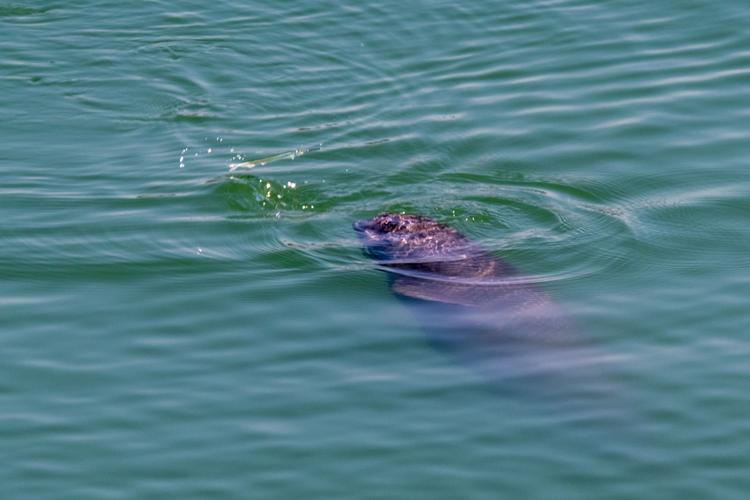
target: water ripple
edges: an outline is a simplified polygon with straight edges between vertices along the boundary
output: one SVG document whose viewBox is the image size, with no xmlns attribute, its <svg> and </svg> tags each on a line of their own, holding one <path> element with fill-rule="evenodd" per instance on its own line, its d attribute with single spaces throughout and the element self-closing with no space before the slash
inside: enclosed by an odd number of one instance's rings
<svg viewBox="0 0 750 500">
<path fill-rule="evenodd" d="M 8 459 L 0 478 L 8 498 L 176 497 L 180 498 L 267 497 L 350 498 L 384 490 L 403 498 L 491 497 L 499 491 L 532 498 L 602 498 L 745 497 L 747 490 L 747 365 L 749 323 L 745 302 L 750 288 L 747 220 L 750 102 L 747 6 L 737 0 L 717 3 L 594 2 L 586 0 L 535 0 L 528 2 L 246 2 L 219 0 L 209 3 L 155 0 L 133 7 L 122 2 L 7 3 L 0 5 L 2 151 L 0 281 L 3 354 L 1 435 Z M 541 283 L 581 327 L 581 338 L 600 348 L 603 376 L 621 381 L 622 407 L 573 409 L 573 400 L 539 407 L 522 398 L 500 397 L 469 367 L 431 348 L 414 317 L 389 293 L 383 276 L 362 254 L 350 223 L 386 210 L 425 214 L 451 225 Z M 322 143 L 316 153 L 230 174 L 226 165 Z"/>
</svg>

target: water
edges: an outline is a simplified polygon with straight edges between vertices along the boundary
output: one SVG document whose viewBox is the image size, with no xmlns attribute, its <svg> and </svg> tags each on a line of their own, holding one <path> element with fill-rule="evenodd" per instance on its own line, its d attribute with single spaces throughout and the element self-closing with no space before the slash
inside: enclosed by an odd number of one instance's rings
<svg viewBox="0 0 750 500">
<path fill-rule="evenodd" d="M 3 450 L 1 498 L 745 498 L 750 487 L 748 356 L 750 273 L 748 159 L 750 155 L 750 15 L 744 2 L 536 1 L 519 3 L 389 2 L 345 5 L 335 2 L 139 2 L 29 0 L 0 4 L 0 217 L 0 343 L 0 440 Z M 503 395 L 480 372 L 431 347 L 417 319 L 388 290 L 384 276 L 362 255 L 350 223 L 386 210 L 424 213 L 460 230 L 537 279 L 580 327 L 580 338 L 598 352 L 597 369 L 617 389 L 608 403 L 539 400 Z M 321 145 L 318 151 L 229 174 L 228 165 Z"/>
</svg>

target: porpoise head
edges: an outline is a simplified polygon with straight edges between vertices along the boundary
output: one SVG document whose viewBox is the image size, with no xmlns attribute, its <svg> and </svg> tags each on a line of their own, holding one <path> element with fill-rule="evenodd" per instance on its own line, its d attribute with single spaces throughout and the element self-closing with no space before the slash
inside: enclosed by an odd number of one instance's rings
<svg viewBox="0 0 750 500">
<path fill-rule="evenodd" d="M 354 222 L 353 227 L 363 244 L 365 253 L 377 261 L 386 264 L 390 262 L 396 264 L 422 263 L 456 259 L 464 257 L 470 246 L 468 240 L 457 231 L 434 220 L 420 215 L 383 213 L 371 219 Z"/>
</svg>

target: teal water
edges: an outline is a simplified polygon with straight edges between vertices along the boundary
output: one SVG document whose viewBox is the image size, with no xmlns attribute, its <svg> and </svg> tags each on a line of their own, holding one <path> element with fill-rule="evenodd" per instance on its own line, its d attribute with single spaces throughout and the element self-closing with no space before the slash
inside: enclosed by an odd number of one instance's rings
<svg viewBox="0 0 750 500">
<path fill-rule="evenodd" d="M 750 12 L 744 2 L 547 0 L 515 3 L 386 2 L 139 2 L 0 1 L 0 325 L 1 499 L 166 498 L 640 498 L 746 499 L 750 486 L 749 376 L 750 215 Z M 384 275 L 363 256 L 350 224 L 386 210 L 422 213 L 451 225 L 536 278 L 578 325 L 580 339 L 599 353 L 590 361 L 613 389 L 607 401 L 584 400 L 577 389 L 548 401 L 507 395 L 477 370 L 430 346 L 418 320 L 389 292 Z M 317 151 L 230 173 L 228 165 L 317 146 Z"/>
</svg>

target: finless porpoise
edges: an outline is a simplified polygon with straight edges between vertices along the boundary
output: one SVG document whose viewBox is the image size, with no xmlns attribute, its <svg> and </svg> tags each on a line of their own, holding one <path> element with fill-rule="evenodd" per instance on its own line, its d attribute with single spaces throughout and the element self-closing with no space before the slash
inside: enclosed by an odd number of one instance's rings
<svg viewBox="0 0 750 500">
<path fill-rule="evenodd" d="M 582 368 L 590 362 L 590 351 L 584 345 L 573 322 L 560 305 L 529 276 L 524 275 L 513 265 L 494 255 L 453 228 L 421 215 L 383 213 L 371 219 L 356 222 L 352 225 L 363 245 L 365 254 L 374 260 L 379 269 L 387 272 L 391 290 L 408 304 L 424 327 L 431 342 L 440 349 L 449 351 L 467 363 L 474 365 L 494 380 L 543 380 L 545 386 L 573 380 L 591 379 L 590 370 Z"/>
</svg>

